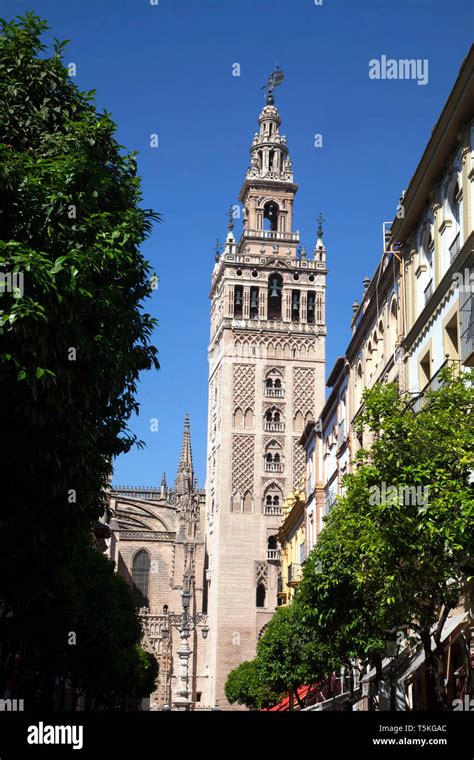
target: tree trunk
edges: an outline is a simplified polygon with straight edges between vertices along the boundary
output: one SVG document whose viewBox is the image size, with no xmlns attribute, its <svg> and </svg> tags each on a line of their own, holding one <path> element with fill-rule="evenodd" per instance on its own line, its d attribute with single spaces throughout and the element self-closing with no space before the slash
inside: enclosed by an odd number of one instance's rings
<svg viewBox="0 0 474 760">
<path fill-rule="evenodd" d="M 425 709 L 430 712 L 436 712 L 441 711 L 445 708 L 440 681 L 440 656 L 436 650 L 432 651 L 431 644 L 431 632 L 426 630 L 420 633 L 425 656 L 424 673 L 424 683 L 426 700 L 425 705 Z"/>
</svg>

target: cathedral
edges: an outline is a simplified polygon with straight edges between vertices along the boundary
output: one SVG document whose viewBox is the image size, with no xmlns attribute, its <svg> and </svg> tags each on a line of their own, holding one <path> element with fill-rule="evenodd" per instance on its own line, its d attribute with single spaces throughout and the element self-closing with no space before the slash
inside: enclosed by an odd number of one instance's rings
<svg viewBox="0 0 474 760">
<path fill-rule="evenodd" d="M 132 585 L 144 622 L 144 646 L 157 655 L 160 670 L 157 688 L 150 701 L 150 709 L 237 709 L 228 705 L 224 690 L 227 674 L 241 662 L 254 658 L 258 639 L 276 609 L 280 579 L 280 553 L 277 536 L 283 517 L 283 503 L 289 492 L 301 487 L 305 469 L 305 453 L 299 442 L 306 423 L 317 418 L 324 404 L 325 374 L 325 310 L 326 252 L 319 223 L 313 257 L 309 257 L 293 224 L 293 206 L 297 190 L 286 138 L 280 131 L 281 119 L 270 90 L 258 119 L 259 128 L 250 146 L 250 163 L 239 196 L 243 222 L 240 239 L 236 241 L 232 214 L 222 255 L 217 253 L 211 284 L 207 465 L 205 492 L 199 489 L 193 472 L 189 426 L 186 418 L 182 450 L 174 489 L 169 489 L 164 478 L 160 489 L 112 488 L 110 496 L 111 552 L 119 573 Z"/>
<path fill-rule="evenodd" d="M 143 647 L 155 655 L 160 668 L 155 691 L 150 697 L 150 704 L 145 706 L 151 710 L 199 708 L 207 689 L 207 663 L 206 586 L 204 572 L 205 545 L 204 540 L 204 492 L 199 489 L 193 468 L 189 420 L 186 415 L 182 447 L 174 488 L 168 487 L 165 475 L 159 488 L 113 486 L 110 491 L 108 520 L 111 531 L 108 550 L 110 558 L 114 561 L 118 572 L 131 586 L 141 615 L 144 634 Z"/>
</svg>

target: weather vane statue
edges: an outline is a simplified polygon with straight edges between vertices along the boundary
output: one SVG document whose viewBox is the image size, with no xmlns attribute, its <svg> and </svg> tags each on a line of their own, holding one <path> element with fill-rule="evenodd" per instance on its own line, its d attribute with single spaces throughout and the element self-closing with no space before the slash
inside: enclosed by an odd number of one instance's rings
<svg viewBox="0 0 474 760">
<path fill-rule="evenodd" d="M 273 105 L 274 101 L 273 94 L 272 94 L 274 89 L 281 84 L 284 78 L 284 72 L 275 63 L 275 69 L 269 76 L 266 85 L 263 86 L 262 89 L 266 90 L 266 100 L 268 105 Z"/>
</svg>

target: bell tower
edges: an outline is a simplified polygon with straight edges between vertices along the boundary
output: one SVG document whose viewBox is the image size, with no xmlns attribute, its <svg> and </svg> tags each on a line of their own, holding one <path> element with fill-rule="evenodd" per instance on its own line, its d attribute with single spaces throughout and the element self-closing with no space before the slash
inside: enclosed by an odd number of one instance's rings
<svg viewBox="0 0 474 760">
<path fill-rule="evenodd" d="M 291 161 L 285 135 L 280 134 L 281 119 L 270 90 L 259 118 L 259 128 L 250 147 L 251 160 L 239 196 L 242 207 L 243 229 L 238 243 L 234 236 L 234 222 L 231 214 L 223 253 L 217 252 L 211 287 L 211 330 L 209 350 L 209 389 L 206 509 L 207 592 L 209 621 L 209 689 L 207 704 L 223 709 L 230 709 L 223 690 L 228 673 L 243 661 L 254 658 L 258 637 L 276 609 L 280 567 L 276 535 L 283 518 L 283 504 L 288 493 L 301 486 L 305 469 L 304 452 L 298 441 L 307 422 L 318 417 L 324 403 L 325 373 L 325 302 L 326 254 L 320 217 L 313 257 L 307 255 L 293 226 L 293 204 L 298 187 L 294 182 Z"/>
</svg>

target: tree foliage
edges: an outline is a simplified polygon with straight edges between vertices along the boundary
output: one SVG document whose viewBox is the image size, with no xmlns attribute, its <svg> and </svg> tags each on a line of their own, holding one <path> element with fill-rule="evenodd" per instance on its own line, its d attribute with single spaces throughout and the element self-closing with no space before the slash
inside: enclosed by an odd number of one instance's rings
<svg viewBox="0 0 474 760">
<path fill-rule="evenodd" d="M 280 699 L 280 695 L 274 691 L 262 681 L 260 674 L 258 671 L 256 660 L 243 662 L 236 668 L 229 673 L 225 686 L 225 693 L 228 700 L 231 704 L 237 703 L 245 705 L 251 709 L 263 709 L 277 703 Z"/>
<path fill-rule="evenodd" d="M 20 617 L 24 626 L 49 606 L 51 594 L 63 587 L 76 546 L 85 546 L 85 537 L 106 506 L 105 492 L 113 457 L 127 450 L 136 442 L 126 423 L 137 409 L 136 386 L 140 371 L 158 367 L 157 350 L 149 343 L 155 322 L 143 309 L 143 301 L 152 293 L 152 271 L 139 250 L 159 215 L 140 206 L 141 194 L 134 154 L 125 154 L 115 138 L 115 126 L 108 113 L 96 113 L 92 92 L 83 93 L 74 85 L 62 60 L 63 43 L 56 41 L 50 54 L 40 40 L 48 25 L 31 13 L 10 22 L 0 20 L 0 267 L 3 273 L 23 279 L 23 293 L 4 288 L 0 295 L 0 385 L 2 389 L 2 428 L 5 442 L 2 508 L 0 514 L 0 596 L 3 606 L 3 626 L 7 639 Z"/>
</svg>

